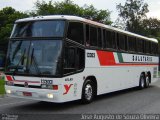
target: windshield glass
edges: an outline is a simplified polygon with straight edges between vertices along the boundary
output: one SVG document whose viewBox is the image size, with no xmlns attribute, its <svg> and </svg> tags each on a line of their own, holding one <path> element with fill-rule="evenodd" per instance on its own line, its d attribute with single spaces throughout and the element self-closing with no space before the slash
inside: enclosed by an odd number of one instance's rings
<svg viewBox="0 0 160 120">
<path fill-rule="evenodd" d="M 63 37 L 64 31 L 65 22 L 63 21 L 58 20 L 56 21 L 36 21 L 22 22 L 16 23 L 13 30 L 11 37 L 11 38 L 20 37 Z"/>
<path fill-rule="evenodd" d="M 60 73 L 60 60 L 62 45 L 62 41 L 60 40 L 24 40 L 19 40 L 17 41 L 13 40 L 11 41 L 10 42 L 9 49 L 7 57 L 7 63 L 6 72 L 11 72 L 14 74 L 25 74 L 44 75 L 59 75 Z"/>
</svg>

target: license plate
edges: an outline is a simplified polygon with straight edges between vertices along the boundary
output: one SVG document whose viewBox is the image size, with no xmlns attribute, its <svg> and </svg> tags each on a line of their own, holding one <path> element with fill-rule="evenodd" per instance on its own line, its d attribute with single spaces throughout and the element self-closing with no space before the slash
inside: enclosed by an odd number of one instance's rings
<svg viewBox="0 0 160 120">
<path fill-rule="evenodd" d="M 23 92 L 23 96 L 32 96 L 32 93 L 28 92 Z"/>
</svg>

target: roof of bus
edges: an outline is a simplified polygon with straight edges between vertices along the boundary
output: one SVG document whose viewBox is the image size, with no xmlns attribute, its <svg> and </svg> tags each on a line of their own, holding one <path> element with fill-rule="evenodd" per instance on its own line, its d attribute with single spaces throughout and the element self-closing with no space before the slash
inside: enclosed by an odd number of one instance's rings
<svg viewBox="0 0 160 120">
<path fill-rule="evenodd" d="M 16 23 L 19 22 L 35 21 L 42 20 L 52 20 L 56 19 L 67 20 L 79 21 L 87 23 L 101 27 L 106 28 L 110 30 L 111 30 L 123 33 L 129 35 L 144 39 L 158 43 L 158 40 L 153 38 L 150 38 L 143 36 L 133 33 L 126 31 L 116 28 L 112 27 L 108 25 L 103 25 L 105 24 L 100 23 L 90 20 L 80 17 L 76 16 L 62 15 L 50 15 L 48 16 L 43 16 L 31 17 L 17 20 Z"/>
</svg>

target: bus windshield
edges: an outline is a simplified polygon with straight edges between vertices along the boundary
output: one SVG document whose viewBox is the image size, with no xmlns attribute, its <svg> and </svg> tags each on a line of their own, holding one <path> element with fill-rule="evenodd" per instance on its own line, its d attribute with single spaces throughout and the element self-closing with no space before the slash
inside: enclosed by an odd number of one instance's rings
<svg viewBox="0 0 160 120">
<path fill-rule="evenodd" d="M 22 37 L 22 38 L 29 37 L 63 37 L 64 31 L 65 22 L 60 20 L 53 20 L 55 21 L 51 20 L 53 21 L 34 21 L 20 22 L 15 24 L 11 37 L 11 38 Z"/>
<path fill-rule="evenodd" d="M 32 75 L 30 74 L 37 75 L 52 75 L 56 76 L 60 74 L 60 60 L 62 45 L 62 41 L 60 40 L 12 40 L 9 45 L 9 49 L 7 57 L 7 61 L 6 72 L 10 72 L 14 74 L 27 74 Z"/>
</svg>

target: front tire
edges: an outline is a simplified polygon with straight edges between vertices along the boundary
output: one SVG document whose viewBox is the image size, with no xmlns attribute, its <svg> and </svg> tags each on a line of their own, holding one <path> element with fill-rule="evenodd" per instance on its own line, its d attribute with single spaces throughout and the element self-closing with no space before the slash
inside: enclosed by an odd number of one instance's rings
<svg viewBox="0 0 160 120">
<path fill-rule="evenodd" d="M 92 81 L 90 80 L 86 80 L 84 83 L 82 90 L 82 100 L 81 98 L 82 102 L 82 103 L 87 104 L 92 102 L 94 98 L 95 95 L 94 92 L 95 94 L 94 89 L 94 85 Z"/>
</svg>

